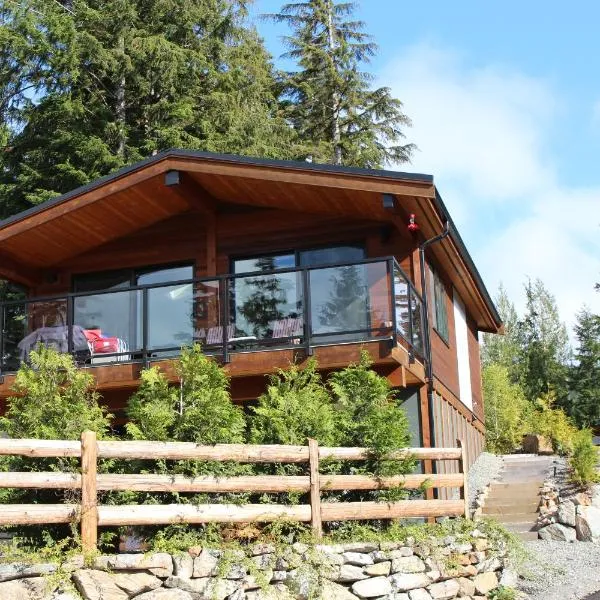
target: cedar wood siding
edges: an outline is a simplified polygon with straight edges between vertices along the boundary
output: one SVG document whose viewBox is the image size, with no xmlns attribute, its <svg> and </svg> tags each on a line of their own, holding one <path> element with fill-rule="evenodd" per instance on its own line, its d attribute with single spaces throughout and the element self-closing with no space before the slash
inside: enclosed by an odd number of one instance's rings
<svg viewBox="0 0 600 600">
<path fill-rule="evenodd" d="M 439 269 L 435 269 L 444 285 L 445 291 L 445 302 L 448 326 L 448 340 L 447 344 L 432 326 L 430 333 L 432 360 L 434 375 L 455 397 L 459 399 L 458 365 L 457 361 L 454 314 L 452 294 L 452 285 L 446 273 Z M 428 296 L 429 320 L 433 325 L 434 297 L 431 281 L 431 268 L 427 263 L 427 276 L 426 281 Z"/>
<path fill-rule="evenodd" d="M 231 257 L 348 243 L 364 243 L 369 258 L 394 255 L 407 274 L 411 277 L 410 241 L 377 223 L 276 210 L 251 211 L 217 215 L 217 273 L 223 274 L 231 272 Z M 191 213 L 176 216 L 67 260 L 55 269 L 58 276 L 54 283 L 42 285 L 29 291 L 32 297 L 70 292 L 72 274 L 194 261 L 197 277 L 204 277 L 206 272 L 206 222 L 201 214 Z"/>
</svg>

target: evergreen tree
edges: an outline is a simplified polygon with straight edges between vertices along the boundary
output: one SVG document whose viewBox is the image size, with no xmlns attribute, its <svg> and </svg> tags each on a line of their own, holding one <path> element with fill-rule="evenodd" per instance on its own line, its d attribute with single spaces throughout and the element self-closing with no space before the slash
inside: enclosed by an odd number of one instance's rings
<svg viewBox="0 0 600 600">
<path fill-rule="evenodd" d="M 600 425 L 600 316 L 593 314 L 587 309 L 583 309 L 577 316 L 577 321 L 575 328 L 578 346 L 575 356 L 575 364 L 571 367 L 569 379 L 569 396 L 566 409 L 579 427 L 590 427 Z"/>
<path fill-rule="evenodd" d="M 481 352 L 481 361 L 484 366 L 495 364 L 506 368 L 512 380 L 518 379 L 519 357 L 520 353 L 519 340 L 519 321 L 517 312 L 504 287 L 500 285 L 495 301 L 504 326 L 504 334 L 483 334 Z"/>
<path fill-rule="evenodd" d="M 555 299 L 545 287 L 542 281 L 538 279 L 534 281 L 529 280 L 525 286 L 526 298 L 526 317 L 519 323 L 520 363 L 518 371 L 518 379 L 528 399 L 532 401 L 550 392 L 554 392 L 560 405 L 564 404 L 567 394 L 567 370 L 570 354 L 567 331 L 560 319 Z"/>
<path fill-rule="evenodd" d="M 413 144 L 402 144 L 403 128 L 410 125 L 410 121 L 402 111 L 402 102 L 392 97 L 389 88 L 371 89 L 372 76 L 361 70 L 362 63 L 368 63 L 377 48 L 363 29 L 364 23 L 351 19 L 356 7 L 354 3 L 340 3 L 333 0 L 306 0 L 284 5 L 279 13 L 270 17 L 289 26 L 292 34 L 284 38 L 289 50 L 285 56 L 297 62 L 298 70 L 286 74 L 282 80 L 287 114 L 299 136 L 309 146 L 307 155 L 319 161 L 364 167 L 381 168 L 385 163 L 407 162 L 414 148 Z"/>
<path fill-rule="evenodd" d="M 295 156 L 293 131 L 279 112 L 278 93 L 270 59 L 256 33 L 245 25 L 245 0 L 54 0 L 22 0 L 3 4 L 0 14 L 0 56 L 6 59 L 0 69 L 0 98 L 4 127 L 0 136 L 4 146 L 0 176 L 0 212 L 7 214 L 42 201 L 158 151 L 178 147 L 286 158 Z"/>
</svg>

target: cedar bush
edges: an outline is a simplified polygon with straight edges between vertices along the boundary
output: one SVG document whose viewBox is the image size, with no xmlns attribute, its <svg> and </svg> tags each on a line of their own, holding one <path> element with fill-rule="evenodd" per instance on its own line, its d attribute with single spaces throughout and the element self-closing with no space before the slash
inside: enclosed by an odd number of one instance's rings
<svg viewBox="0 0 600 600">
<path fill-rule="evenodd" d="M 98 403 L 100 398 L 94 387 L 94 377 L 87 372 L 77 368 L 71 356 L 40 345 L 29 355 L 29 364 L 23 363 L 18 371 L 13 388 L 17 395 L 8 398 L 6 414 L 0 420 L 0 428 L 7 436 L 16 438 L 59 439 L 78 440 L 84 430 L 94 430 L 100 438 L 108 439 L 111 415 Z M 56 471 L 78 473 L 80 469 L 79 458 L 43 458 L 35 459 L 17 456 L 6 456 L 0 460 L 0 469 L 4 471 Z M 0 493 L 0 503 L 56 503 L 77 501 L 78 492 L 71 490 L 2 489 Z M 71 534 L 69 526 L 64 525 L 49 526 L 19 526 L 10 528 L 10 532 L 33 546 L 45 546 L 59 539 L 68 540 Z"/>
<path fill-rule="evenodd" d="M 569 462 L 572 472 L 572 477 L 575 482 L 584 485 L 592 483 L 597 483 L 600 479 L 598 472 L 598 449 L 594 446 L 591 429 L 583 429 L 575 434 L 573 441 L 572 452 L 569 458 Z"/>
<path fill-rule="evenodd" d="M 99 405 L 99 395 L 94 388 L 94 377 L 85 370 L 78 369 L 71 356 L 40 345 L 29 355 L 29 364 L 23 362 L 17 374 L 13 388 L 17 395 L 8 398 L 6 414 L 0 420 L 0 428 L 8 437 L 21 438 L 54 439 L 79 439 L 83 430 L 91 430 L 96 432 L 99 438 L 106 437 L 109 431 L 111 417 L 104 408 Z"/>
<path fill-rule="evenodd" d="M 308 438 L 315 438 L 321 445 L 330 446 L 337 445 L 342 439 L 336 421 L 336 416 L 332 399 L 317 370 L 317 361 L 311 358 L 303 370 L 294 365 L 285 370 L 280 370 L 271 377 L 266 392 L 259 397 L 257 407 L 252 407 L 249 419 L 250 428 L 249 443 L 266 444 L 282 444 L 305 445 Z"/>
</svg>

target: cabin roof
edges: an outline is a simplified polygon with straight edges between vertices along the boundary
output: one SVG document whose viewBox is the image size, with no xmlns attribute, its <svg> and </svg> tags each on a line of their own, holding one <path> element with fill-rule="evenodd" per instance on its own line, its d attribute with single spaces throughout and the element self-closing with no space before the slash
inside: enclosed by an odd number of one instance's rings
<svg viewBox="0 0 600 600">
<path fill-rule="evenodd" d="M 502 321 L 479 273 L 434 184 L 433 176 L 426 174 L 360 168 L 219 154 L 192 150 L 170 149 L 136 163 L 0 221 L 0 275 L 18 281 L 16 274 L 45 269 L 71 255 L 76 254 L 169 217 L 215 201 L 303 209 L 316 213 L 335 211 L 357 217 L 374 218 L 384 221 L 402 218 L 382 208 L 381 193 L 391 193 L 397 198 L 399 207 L 404 214 L 416 213 L 424 237 L 439 234 L 447 220 L 450 225 L 450 239 L 432 247 L 433 254 L 458 258 L 465 271 L 458 273 L 459 278 L 467 277 L 478 293 L 484 315 L 476 321 L 482 331 L 499 331 Z M 186 193 L 164 185 L 164 173 L 170 170 L 183 171 Z"/>
</svg>

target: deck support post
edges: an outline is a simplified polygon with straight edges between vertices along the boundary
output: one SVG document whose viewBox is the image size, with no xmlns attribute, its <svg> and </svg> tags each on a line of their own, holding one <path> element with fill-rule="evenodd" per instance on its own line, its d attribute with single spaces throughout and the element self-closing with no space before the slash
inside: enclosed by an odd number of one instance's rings
<svg viewBox="0 0 600 600">
<path fill-rule="evenodd" d="M 80 518 L 82 549 L 84 553 L 94 552 L 97 548 L 98 513 L 97 502 L 97 459 L 98 449 L 96 433 L 92 431 L 84 431 L 81 436 L 81 513 Z"/>
</svg>

